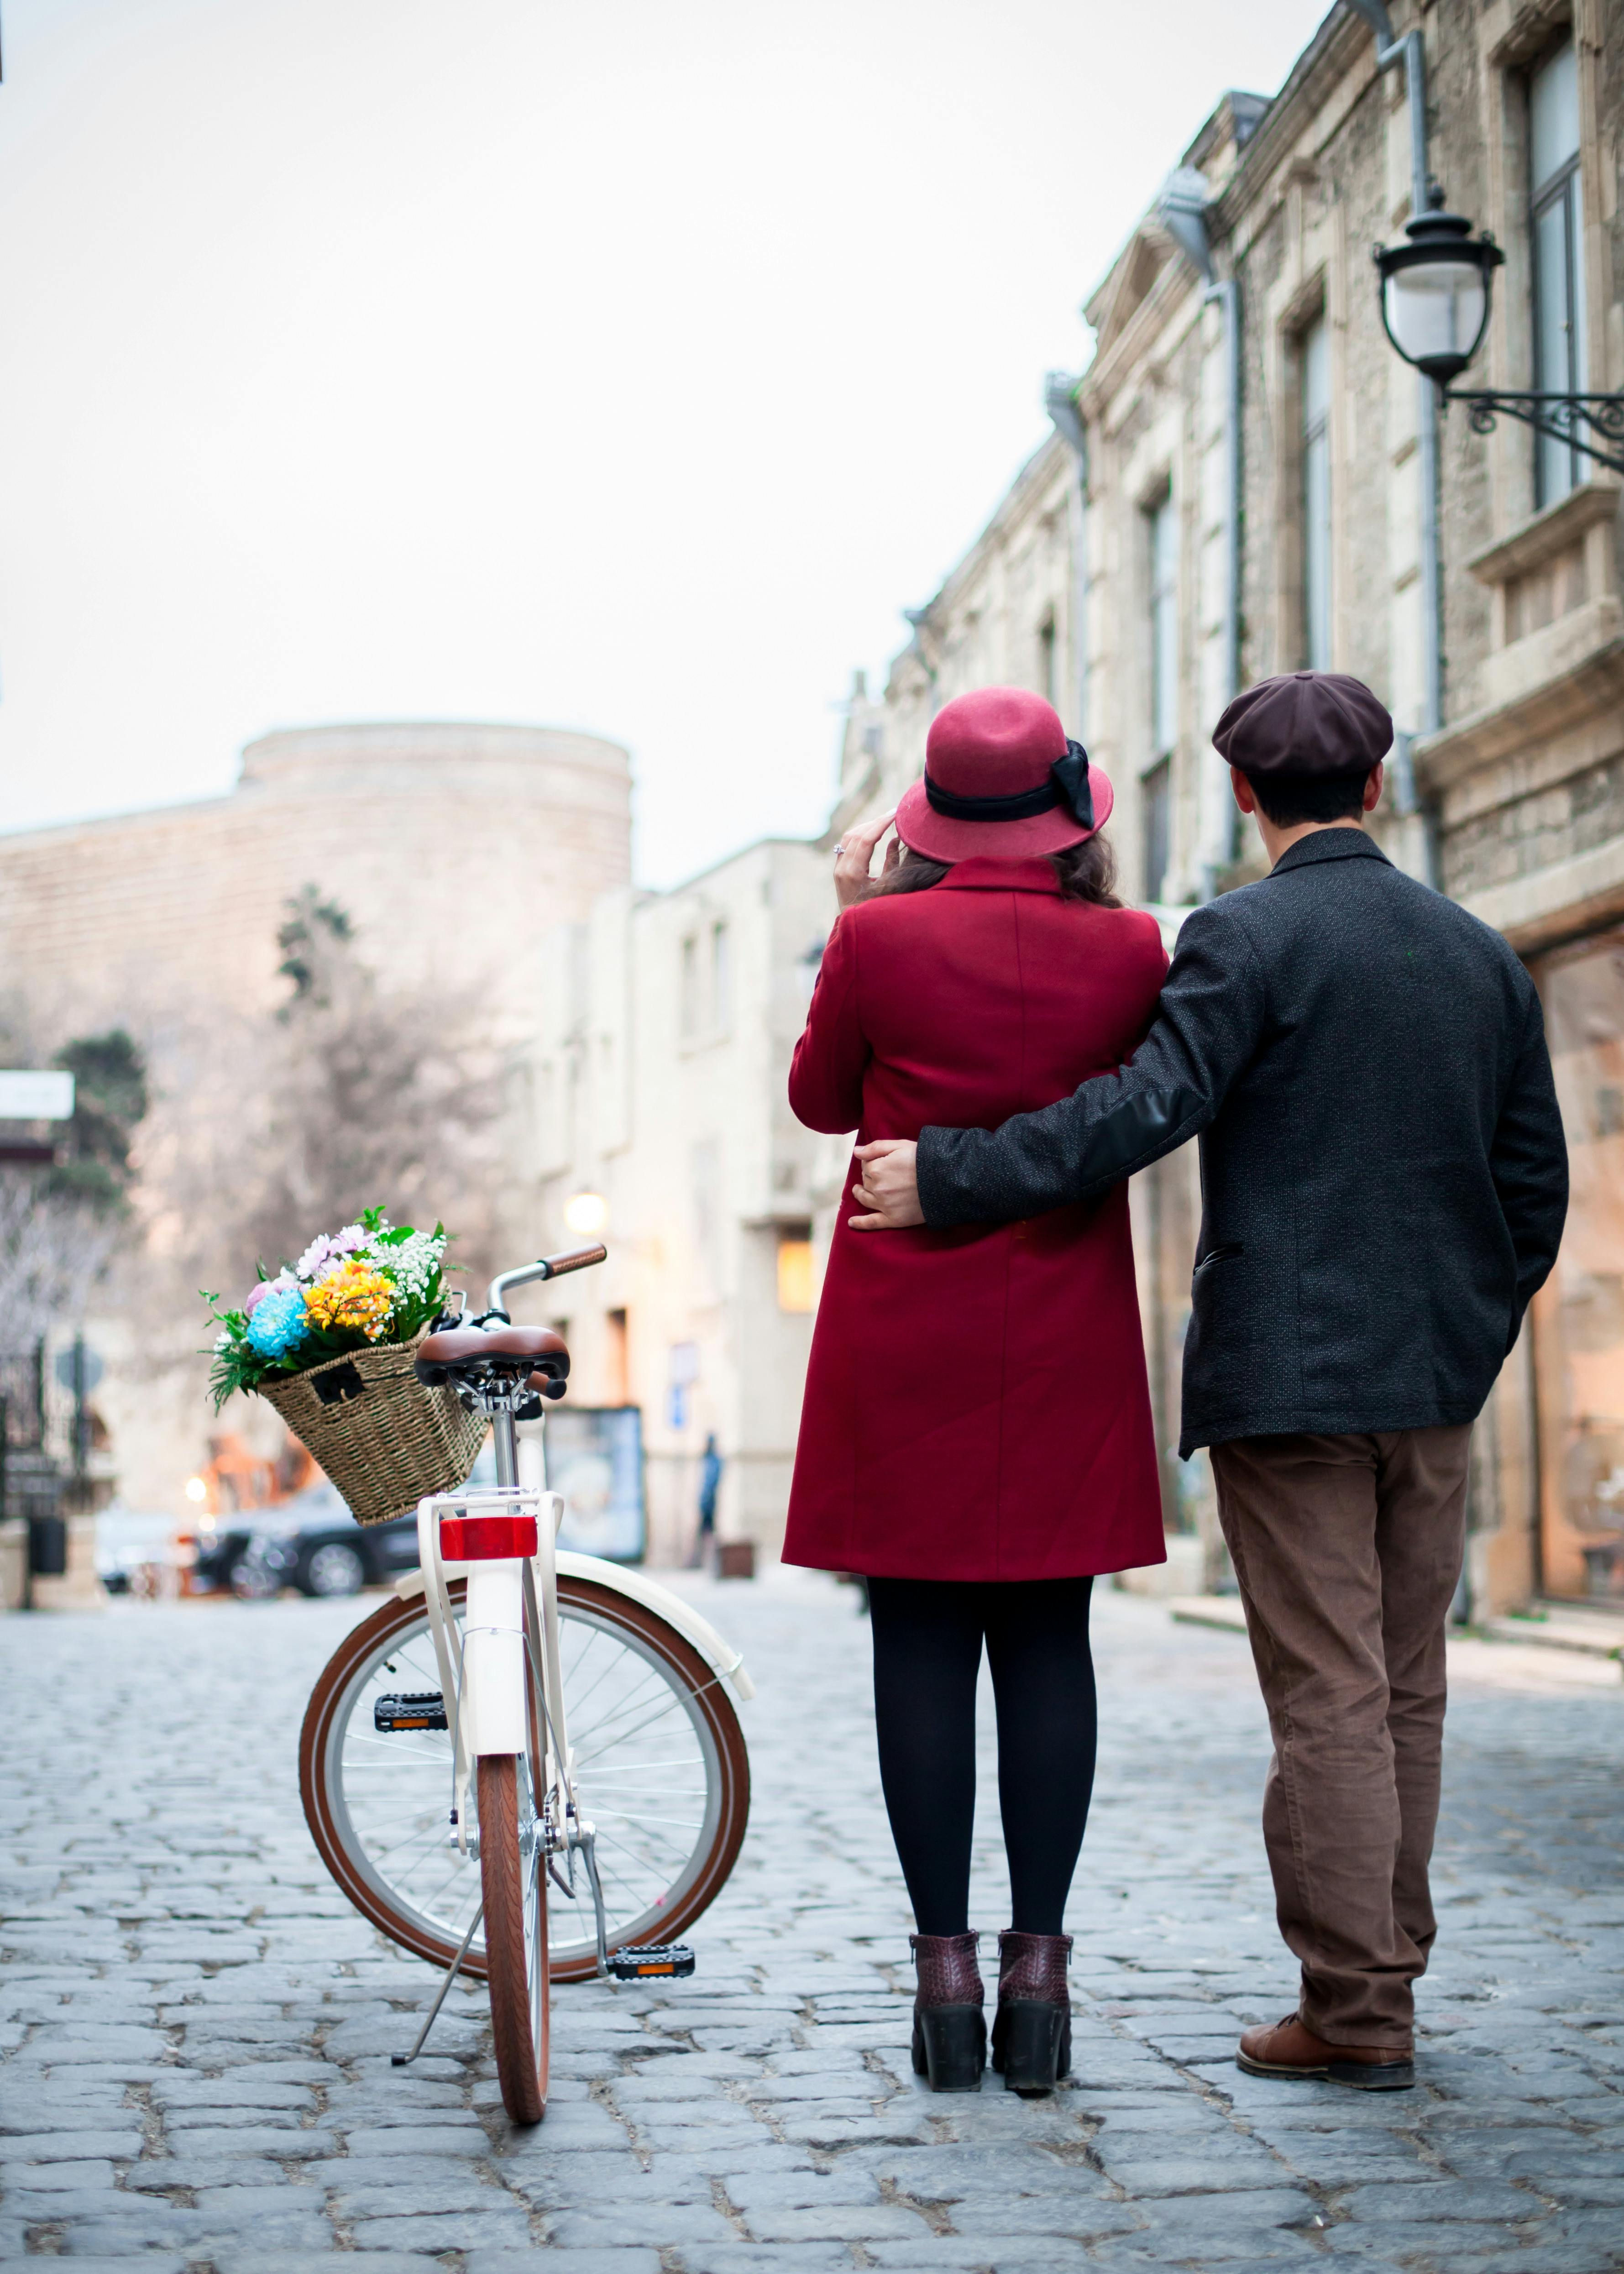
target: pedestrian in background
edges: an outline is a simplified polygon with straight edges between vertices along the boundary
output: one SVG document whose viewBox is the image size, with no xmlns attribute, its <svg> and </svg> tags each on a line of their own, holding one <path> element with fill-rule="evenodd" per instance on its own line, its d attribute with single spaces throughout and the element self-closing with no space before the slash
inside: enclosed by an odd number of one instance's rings
<svg viewBox="0 0 1624 2274">
<path fill-rule="evenodd" d="M 974 1790 L 974 1699 L 985 1646 L 997 1706 L 1000 1802 L 1011 1882 L 1011 1930 L 1003 1934 L 992 2058 L 1012 2090 L 1049 2090 L 1070 2064 L 1064 1906 L 1084 1834 L 1094 1767 L 1095 1704 L 1087 1618 L 1094 1575 L 1164 1561 L 1160 1491 L 1124 1190 L 1095 1203 L 1063 1205 L 1019 1225 L 864 1241 L 838 1224 L 816 1322 L 788 1516 L 786 1561 L 868 1577 L 882 1785 L 917 1926 L 914 2063 L 936 2090 L 974 2090 L 985 2059 L 984 1991 L 967 1913 Z M 836 871 L 842 902 L 790 1076 L 790 1103 L 803 1124 L 824 1132 L 911 1138 L 928 1118 L 997 1123 L 1011 1112 L 1055 1100 L 1133 1050 L 1152 1016 L 1167 963 L 1156 922 L 1114 899 L 1109 850 L 1100 836 L 1113 793 L 1048 704 L 1022 690 L 992 688 L 948 703 L 929 727 L 927 776 L 904 797 L 883 874 L 871 885 L 869 860 L 891 817 L 846 839 Z"/>
<path fill-rule="evenodd" d="M 690 1560 L 690 1568 L 703 1568 L 715 1535 L 718 1498 L 724 1464 L 718 1449 L 716 1434 L 708 1432 L 699 1466 L 697 1499 L 698 1524 L 694 1549 Z"/>
<path fill-rule="evenodd" d="M 1068 1100 L 999 1128 L 926 1126 L 916 1145 L 870 1147 L 856 1193 L 864 1231 L 925 1224 L 942 1237 L 1097 1199 L 1190 1137 L 1200 1135 L 1204 1208 L 1184 1368 L 1181 1457 L 1207 1445 L 1274 1739 L 1263 1825 L 1282 1932 L 1302 1965 L 1297 2011 L 1241 2037 L 1238 2064 L 1253 2074 L 1389 2089 L 1413 2083 L 1414 1989 L 1437 1932 L 1427 1875 L 1437 1817 L 1446 1692 L 1445 1622 L 1462 1566 L 1470 1432 L 1560 1242 L 1568 1187 L 1563 1133 L 1533 981 L 1501 935 L 1390 864 L 1363 826 L 1380 797 L 1392 720 L 1370 690 L 1347 675 L 1301 672 L 1261 681 L 1231 703 L 1214 732 L 1242 812 L 1255 815 L 1272 873 L 1186 915 L 1158 1017 L 1133 1063 L 1086 1082 Z"/>
</svg>

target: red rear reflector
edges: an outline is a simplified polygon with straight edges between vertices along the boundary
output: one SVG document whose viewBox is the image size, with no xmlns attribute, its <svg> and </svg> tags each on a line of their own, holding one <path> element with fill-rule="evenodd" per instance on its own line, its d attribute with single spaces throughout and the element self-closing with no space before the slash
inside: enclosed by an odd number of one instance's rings
<svg viewBox="0 0 1624 2274">
<path fill-rule="evenodd" d="M 440 1520 L 440 1539 L 441 1556 L 451 1562 L 531 1556 L 538 1553 L 538 1539 L 537 1519 L 530 1515 L 492 1514 L 459 1517 L 444 1516 Z"/>
</svg>

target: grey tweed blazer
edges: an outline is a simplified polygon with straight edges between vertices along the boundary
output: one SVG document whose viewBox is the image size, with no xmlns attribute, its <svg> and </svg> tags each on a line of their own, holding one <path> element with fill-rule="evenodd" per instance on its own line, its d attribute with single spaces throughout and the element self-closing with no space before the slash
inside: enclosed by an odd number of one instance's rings
<svg viewBox="0 0 1624 2274">
<path fill-rule="evenodd" d="M 940 1226 L 1020 1218 L 1097 1195 L 1194 1135 L 1200 1138 L 1204 1208 L 1184 1355 L 1181 1452 L 1250 1434 L 1389 1431 L 1472 1420 L 1477 1413 L 1557 1254 L 1568 1201 L 1567 1156 L 1538 996 L 1528 973 L 1504 938 L 1461 907 L 1396 870 L 1362 829 L 1315 832 L 1289 848 L 1269 877 L 1194 910 L 1185 918 L 1155 1023 L 1131 1064 L 995 1131 L 925 1128 L 919 1142 L 919 1190 L 927 1222 Z"/>
</svg>

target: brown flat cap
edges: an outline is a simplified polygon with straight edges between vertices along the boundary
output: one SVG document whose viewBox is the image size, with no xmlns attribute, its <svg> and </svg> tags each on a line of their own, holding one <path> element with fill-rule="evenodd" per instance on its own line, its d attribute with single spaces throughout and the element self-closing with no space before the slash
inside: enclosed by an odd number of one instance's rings
<svg viewBox="0 0 1624 2274">
<path fill-rule="evenodd" d="M 1212 734 L 1214 746 L 1227 762 L 1250 776 L 1348 774 L 1367 772 L 1386 757 L 1393 743 L 1393 724 L 1388 712 L 1366 686 L 1350 675 L 1305 670 L 1265 679 L 1242 692 L 1227 706 Z"/>
</svg>

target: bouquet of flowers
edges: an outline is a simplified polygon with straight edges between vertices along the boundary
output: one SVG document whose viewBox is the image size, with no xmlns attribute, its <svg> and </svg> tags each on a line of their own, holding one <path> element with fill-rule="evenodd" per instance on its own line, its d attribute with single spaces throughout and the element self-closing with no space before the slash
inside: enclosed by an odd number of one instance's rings
<svg viewBox="0 0 1624 2274">
<path fill-rule="evenodd" d="M 263 1395 L 316 1459 L 362 1524 L 387 1521 L 432 1494 L 456 1489 L 465 1481 L 487 1429 L 483 1412 L 462 1406 L 453 1390 L 417 1380 L 412 1346 L 444 1307 L 443 1261 L 448 1236 L 438 1223 L 432 1232 L 390 1224 L 382 1209 L 371 1209 L 339 1232 L 314 1239 L 297 1261 L 271 1276 L 260 1265 L 259 1280 L 240 1307 L 222 1311 L 219 1296 L 204 1292 L 219 1330 L 212 1353 L 211 1385 L 216 1409 L 237 1389 Z"/>
<path fill-rule="evenodd" d="M 203 1291 L 220 1330 L 214 1344 L 210 1385 L 217 1411 L 235 1391 L 262 1391 L 267 1382 L 306 1371 L 326 1360 L 380 1345 L 409 1343 L 440 1312 L 444 1299 L 442 1265 L 448 1236 L 438 1222 L 432 1232 L 390 1224 L 382 1209 L 368 1209 L 355 1224 L 313 1239 L 297 1261 L 271 1276 L 260 1264 L 258 1281 L 240 1307 L 221 1311 L 218 1295 Z"/>
</svg>

